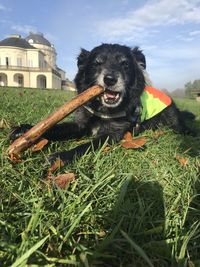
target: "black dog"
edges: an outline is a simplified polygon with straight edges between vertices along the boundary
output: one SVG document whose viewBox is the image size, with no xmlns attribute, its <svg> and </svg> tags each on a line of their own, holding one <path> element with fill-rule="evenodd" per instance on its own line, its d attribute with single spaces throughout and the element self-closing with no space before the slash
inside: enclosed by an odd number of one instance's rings
<svg viewBox="0 0 200 267">
<path fill-rule="evenodd" d="M 87 105 L 80 107 L 75 114 L 75 121 L 56 125 L 46 132 L 43 136 L 52 141 L 79 138 L 85 135 L 93 135 L 94 138 L 92 142 L 80 145 L 73 149 L 68 151 L 57 152 L 48 158 L 51 164 L 59 157 L 65 164 L 73 160 L 77 156 L 83 155 L 91 146 L 96 149 L 107 140 L 111 144 L 114 142 L 119 142 L 123 137 L 126 131 L 131 131 L 135 130 L 138 133 L 150 128 L 155 129 L 161 124 L 171 127 L 176 132 L 186 134 L 191 131 L 187 128 L 183 119 L 183 115 L 188 115 L 190 112 L 181 113 L 173 102 L 161 112 L 157 115 L 147 120 L 140 122 L 141 102 L 140 98 L 144 91 L 145 85 L 144 71 L 146 67 L 145 55 L 137 47 L 133 49 L 117 44 L 103 44 L 90 51 L 82 50 L 78 58 L 78 72 L 75 78 L 75 82 L 79 94 L 89 87 L 97 84 L 105 87 L 105 92 L 100 96 L 95 98 L 87 103 Z M 21 125 L 11 133 L 10 139 L 15 139 L 29 129 L 31 125 Z M 192 119 L 194 115 L 190 115 Z"/>
</svg>

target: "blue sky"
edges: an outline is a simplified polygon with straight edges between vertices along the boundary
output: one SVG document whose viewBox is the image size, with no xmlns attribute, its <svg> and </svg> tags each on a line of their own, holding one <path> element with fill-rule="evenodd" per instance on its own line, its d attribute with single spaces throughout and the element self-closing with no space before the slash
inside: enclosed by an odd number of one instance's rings
<svg viewBox="0 0 200 267">
<path fill-rule="evenodd" d="M 76 58 L 79 53 L 81 47 L 89 50 L 102 43 L 117 43 L 124 44 L 131 47 L 140 46 L 146 56 L 147 64 L 147 68 L 154 85 L 160 88 L 165 88 L 169 90 L 184 87 L 185 82 L 196 79 L 200 79 L 200 0 L 123 0 L 55 0 L 0 0 L 0 19 L 1 23 L 0 32 L 0 39 L 4 39 L 10 34 L 21 34 L 24 38 L 31 31 L 35 32 L 38 31 L 43 33 L 48 40 L 54 44 L 57 52 L 57 65 L 65 70 L 68 78 L 73 79 L 77 70 L 76 63 Z"/>
</svg>

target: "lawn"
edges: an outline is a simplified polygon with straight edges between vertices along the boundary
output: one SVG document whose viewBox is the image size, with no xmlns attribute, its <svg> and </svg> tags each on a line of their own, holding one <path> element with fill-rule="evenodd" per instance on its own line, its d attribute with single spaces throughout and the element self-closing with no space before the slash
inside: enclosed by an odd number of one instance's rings
<svg viewBox="0 0 200 267">
<path fill-rule="evenodd" d="M 200 157 L 200 137 L 182 136 L 174 133 L 168 129 L 164 129 L 160 135 L 147 130 L 143 135 L 149 137 L 145 149 L 133 150 L 127 150 L 118 145 L 112 146 L 109 150 L 101 149 L 87 153 L 80 159 L 65 167 L 61 172 L 72 172 L 76 173 L 76 178 L 67 189 L 62 189 L 55 185 L 48 185 L 43 176 L 43 164 L 50 153 L 60 150 L 72 148 L 79 143 L 74 140 L 50 144 L 38 153 L 33 153 L 29 150 L 25 152 L 21 163 L 13 165 L 6 155 L 6 150 L 9 145 L 8 135 L 10 128 L 0 129 L 0 148 L 2 152 L 0 160 L 0 266 L 22 267 L 27 266 L 83 266 L 122 267 L 135 266 L 139 267 L 154 266 L 200 266 L 200 185 L 199 181 Z M 36 123 L 72 97 L 72 94 L 61 91 L 49 91 L 45 90 L 0 88 L 0 120 L 4 119 L 9 126 L 18 125 L 22 123 Z M 194 100 L 178 99 L 176 101 L 181 109 L 188 109 L 196 114 L 196 121 L 191 125 L 200 133 L 200 104 Z"/>
</svg>

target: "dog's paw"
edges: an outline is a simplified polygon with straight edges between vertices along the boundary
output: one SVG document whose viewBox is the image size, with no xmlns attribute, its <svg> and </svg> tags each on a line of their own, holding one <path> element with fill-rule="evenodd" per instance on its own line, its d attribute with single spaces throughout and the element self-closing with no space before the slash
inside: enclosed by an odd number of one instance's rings
<svg viewBox="0 0 200 267">
<path fill-rule="evenodd" d="M 66 152 L 59 152 L 52 154 L 48 157 L 47 157 L 46 161 L 43 165 L 43 175 L 44 177 L 50 175 L 61 168 L 67 163 L 66 159 L 63 158 L 63 153 L 67 154 L 67 150 Z"/>
<path fill-rule="evenodd" d="M 32 128 L 32 125 L 28 124 L 21 124 L 20 126 L 14 127 L 13 127 L 9 136 L 9 138 L 12 142 L 13 141 L 20 137 L 21 136 L 30 129 Z"/>
<path fill-rule="evenodd" d="M 74 152 L 73 154 L 71 150 L 67 151 L 57 152 L 50 155 L 47 159 L 45 165 L 44 163 L 44 168 L 50 168 L 56 164 L 56 166 L 61 167 L 65 166 L 66 164 L 71 162 L 73 159 L 75 155 L 74 156 Z"/>
<path fill-rule="evenodd" d="M 50 166 L 54 165 L 55 163 L 59 161 L 62 162 L 62 160 L 61 153 L 59 152 L 52 154 L 47 158 L 47 162 L 49 163 L 46 163 Z"/>
<path fill-rule="evenodd" d="M 64 165 L 72 161 L 75 155 L 74 151 L 73 150 L 69 150 L 67 151 L 57 152 L 52 154 L 48 157 L 48 161 L 52 164 L 57 160 L 58 160 L 62 161 Z"/>
</svg>

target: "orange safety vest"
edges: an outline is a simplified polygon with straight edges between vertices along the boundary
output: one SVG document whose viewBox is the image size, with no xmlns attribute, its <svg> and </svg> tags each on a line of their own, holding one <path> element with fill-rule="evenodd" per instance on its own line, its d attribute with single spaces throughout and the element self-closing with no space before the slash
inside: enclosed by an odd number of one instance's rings
<svg viewBox="0 0 200 267">
<path fill-rule="evenodd" d="M 155 88 L 150 86 L 146 86 L 142 95 L 141 96 L 142 113 L 141 114 L 141 122 L 144 122 L 142 121 L 147 120 L 153 117 L 159 113 L 167 107 L 172 103 L 172 99 L 163 92 Z"/>
</svg>

